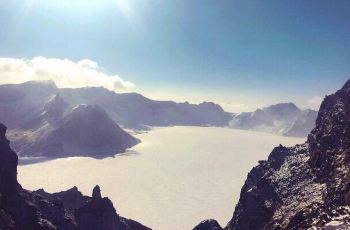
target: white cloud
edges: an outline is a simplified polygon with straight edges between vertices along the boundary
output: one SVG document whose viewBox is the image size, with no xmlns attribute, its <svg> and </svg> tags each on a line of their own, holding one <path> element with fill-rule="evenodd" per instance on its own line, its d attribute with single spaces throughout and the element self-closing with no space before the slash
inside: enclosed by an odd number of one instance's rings
<svg viewBox="0 0 350 230">
<path fill-rule="evenodd" d="M 321 102 L 322 104 L 323 99 L 324 98 L 319 96 L 315 96 L 313 97 L 308 100 L 307 101 L 308 105 L 309 105 L 314 109 L 319 109 Z"/>
<path fill-rule="evenodd" d="M 53 80 L 59 88 L 76 88 L 90 86 L 101 86 L 114 91 L 127 91 L 135 87 L 132 82 L 126 81 L 116 75 L 109 75 L 95 62 L 89 59 L 85 59 L 75 62 L 68 59 L 63 59 L 39 57 L 36 57 L 31 59 L 0 58 L 0 84 L 11 83 L 20 83 L 32 80 Z"/>
</svg>

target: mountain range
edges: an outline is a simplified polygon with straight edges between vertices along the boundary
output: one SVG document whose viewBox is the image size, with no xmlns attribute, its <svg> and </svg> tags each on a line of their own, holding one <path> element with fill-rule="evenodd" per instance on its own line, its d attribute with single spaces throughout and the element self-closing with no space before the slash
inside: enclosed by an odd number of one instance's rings
<svg viewBox="0 0 350 230">
<path fill-rule="evenodd" d="M 60 94 L 65 101 L 72 105 L 85 104 L 97 104 L 103 108 L 115 122 L 126 128 L 139 129 L 144 129 L 148 126 L 174 126 L 178 125 L 203 126 L 226 126 L 232 117 L 232 114 L 224 111 L 220 106 L 211 102 L 204 102 L 197 105 L 186 102 L 184 103 L 176 103 L 172 101 L 155 101 L 136 93 L 127 93 L 119 94 L 101 87 L 85 87 L 87 88 L 69 89 L 60 89 Z"/>
<path fill-rule="evenodd" d="M 31 81 L 20 84 L 9 84 L 0 86 L 0 119 L 9 129 L 8 135 L 13 147 L 21 157 L 48 157 L 89 156 L 98 158 L 115 155 L 140 142 L 122 129 L 119 125 L 125 128 L 140 129 L 146 129 L 150 126 L 193 125 L 202 126 L 225 126 L 233 116 L 226 112 L 219 106 L 210 102 L 204 102 L 198 105 L 186 103 L 177 103 L 169 101 L 155 101 L 134 93 L 118 94 L 101 87 L 92 87 L 73 89 L 60 89 L 51 81 Z"/>
<path fill-rule="evenodd" d="M 272 133 L 281 135 L 285 136 L 302 137 L 306 137 L 309 132 L 315 127 L 315 123 L 317 115 L 317 111 L 311 110 L 310 109 L 302 110 L 292 103 L 278 103 L 280 104 L 273 105 L 260 109 L 258 109 L 253 112 L 246 112 L 235 115 L 228 125 L 233 128 L 239 129 L 259 131 Z"/>
<path fill-rule="evenodd" d="M 140 141 L 122 129 L 145 130 L 155 126 L 173 126 L 177 125 L 202 126 L 215 126 L 220 127 L 229 126 L 233 128 L 255 130 L 290 136 L 304 137 L 314 126 L 317 112 L 310 110 L 301 110 L 291 103 L 283 103 L 257 110 L 251 113 L 243 113 L 236 115 L 226 112 L 218 105 L 211 102 L 204 102 L 199 104 L 177 103 L 170 101 L 160 101 L 152 100 L 136 93 L 117 93 L 101 87 L 69 88 L 58 88 L 53 81 L 32 81 L 19 84 L 12 84 L 0 85 L 0 119 L 9 129 L 8 136 L 11 141 L 11 145 L 21 158 L 26 157 L 47 157 L 52 158 L 74 156 L 88 156 L 98 158 L 110 156 L 123 152 Z"/>
</svg>

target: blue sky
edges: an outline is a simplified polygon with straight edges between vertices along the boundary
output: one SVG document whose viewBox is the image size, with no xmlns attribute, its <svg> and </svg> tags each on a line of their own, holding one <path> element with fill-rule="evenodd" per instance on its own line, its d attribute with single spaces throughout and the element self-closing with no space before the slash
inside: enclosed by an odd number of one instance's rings
<svg viewBox="0 0 350 230">
<path fill-rule="evenodd" d="M 321 0 L 295 0 L 291 1 L 277 0 L 219 0 L 179 0 L 173 1 L 155 0 L 12 0 L 0 0 L 0 56 L 5 57 L 30 59 L 40 56 L 78 61 L 84 59 L 94 60 L 107 74 L 116 75 L 135 84 L 134 90 L 156 99 L 168 99 L 197 102 L 204 100 L 216 101 L 230 110 L 250 110 L 258 106 L 284 101 L 292 101 L 303 107 L 315 107 L 320 98 L 340 87 L 350 76 L 350 1 L 346 0 L 325 1 Z"/>
</svg>

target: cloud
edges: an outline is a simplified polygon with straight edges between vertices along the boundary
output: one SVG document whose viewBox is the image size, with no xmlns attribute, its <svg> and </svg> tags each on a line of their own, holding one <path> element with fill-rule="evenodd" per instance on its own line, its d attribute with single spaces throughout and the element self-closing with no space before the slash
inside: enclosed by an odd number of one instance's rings
<svg viewBox="0 0 350 230">
<path fill-rule="evenodd" d="M 308 105 L 309 105 L 314 109 L 318 109 L 323 100 L 323 97 L 317 96 L 315 96 L 313 97 L 308 100 L 307 101 Z"/>
<path fill-rule="evenodd" d="M 126 81 L 116 75 L 107 74 L 97 63 L 89 59 L 85 59 L 75 62 L 68 59 L 63 59 L 39 57 L 34 57 L 36 58 L 30 59 L 0 58 L 0 84 L 11 83 L 20 83 L 33 80 L 53 80 L 59 88 L 76 88 L 90 86 L 101 86 L 114 91 L 128 91 L 134 88 L 134 84 L 132 82 Z"/>
</svg>

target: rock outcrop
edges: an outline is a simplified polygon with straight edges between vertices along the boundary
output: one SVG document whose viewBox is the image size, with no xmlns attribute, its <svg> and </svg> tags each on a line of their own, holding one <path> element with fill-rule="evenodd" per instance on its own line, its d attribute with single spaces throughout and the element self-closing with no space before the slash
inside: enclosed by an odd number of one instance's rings
<svg viewBox="0 0 350 230">
<path fill-rule="evenodd" d="M 222 230 L 222 228 L 216 220 L 211 219 L 203 221 L 194 228 L 192 229 L 195 230 Z"/>
<path fill-rule="evenodd" d="M 76 187 L 66 191 L 52 194 L 48 193 L 41 189 L 37 191 L 31 192 L 24 189 L 20 186 L 17 180 L 17 167 L 18 159 L 16 153 L 11 150 L 9 143 L 5 136 L 6 128 L 3 124 L 0 124 L 0 229 L 9 230 L 47 230 L 54 229 L 73 230 L 77 229 L 82 230 L 94 229 L 111 230 L 150 230 L 138 222 L 121 217 L 117 214 L 112 202 L 107 198 L 102 198 L 99 186 L 94 188 L 92 197 L 84 196 L 80 193 Z"/>
</svg>

